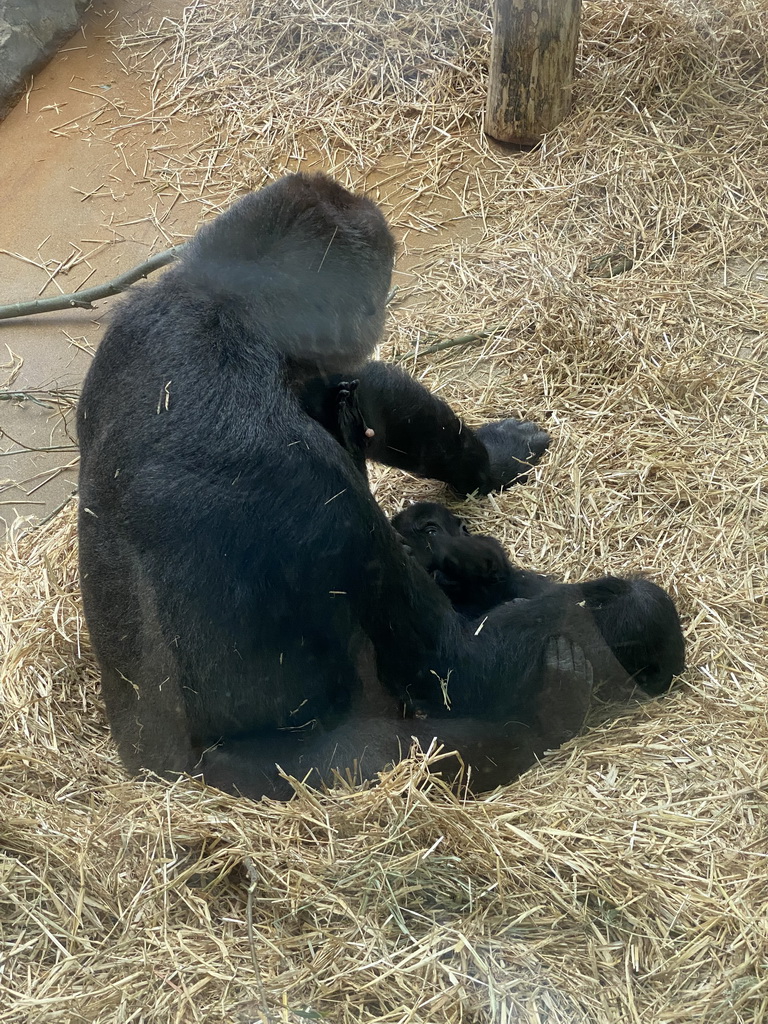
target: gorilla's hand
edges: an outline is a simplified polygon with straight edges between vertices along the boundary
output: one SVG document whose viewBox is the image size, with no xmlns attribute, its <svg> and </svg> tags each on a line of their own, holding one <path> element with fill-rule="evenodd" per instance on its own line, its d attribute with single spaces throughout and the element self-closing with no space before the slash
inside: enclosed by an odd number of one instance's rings
<svg viewBox="0 0 768 1024">
<path fill-rule="evenodd" d="M 541 429 L 533 422 L 509 418 L 502 420 L 489 422 L 478 429 L 476 435 L 488 452 L 490 460 L 490 469 L 487 482 L 481 489 L 486 493 L 514 483 L 525 483 L 529 469 L 538 462 L 549 446 L 550 438 L 547 432 Z"/>
</svg>

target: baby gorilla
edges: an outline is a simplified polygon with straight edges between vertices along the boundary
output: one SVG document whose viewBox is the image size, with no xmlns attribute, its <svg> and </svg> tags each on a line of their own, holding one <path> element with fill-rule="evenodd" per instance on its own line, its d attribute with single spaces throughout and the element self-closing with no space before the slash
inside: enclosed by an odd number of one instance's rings
<svg viewBox="0 0 768 1024">
<path fill-rule="evenodd" d="M 492 536 L 470 533 L 464 522 L 438 503 L 421 502 L 412 505 L 393 518 L 392 523 L 418 562 L 428 571 L 450 599 L 456 610 L 470 618 L 476 618 L 504 601 L 533 598 L 553 584 L 548 577 L 513 567 L 500 543 Z"/>
<path fill-rule="evenodd" d="M 550 577 L 513 566 L 500 543 L 491 536 L 470 533 L 462 520 L 437 503 L 421 502 L 412 505 L 394 517 L 391 523 L 403 539 L 415 560 L 427 570 L 450 599 L 455 609 L 468 618 L 478 618 L 506 601 L 533 601 L 545 594 L 559 592 L 560 596 L 590 610 L 601 634 L 629 676 L 650 693 L 660 693 L 670 686 L 673 676 L 683 670 L 684 654 L 679 617 L 671 598 L 659 587 L 647 580 L 605 577 L 576 584 L 560 584 Z"/>
</svg>

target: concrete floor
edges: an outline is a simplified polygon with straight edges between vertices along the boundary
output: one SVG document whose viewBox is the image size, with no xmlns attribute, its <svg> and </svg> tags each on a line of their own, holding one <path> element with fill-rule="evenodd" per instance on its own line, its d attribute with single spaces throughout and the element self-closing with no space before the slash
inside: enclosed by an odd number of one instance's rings
<svg viewBox="0 0 768 1024">
<path fill-rule="evenodd" d="M 169 183 L 167 189 L 146 177 L 147 160 L 192 145 L 205 134 L 205 124 L 190 122 L 159 127 L 139 118 L 148 110 L 146 76 L 131 71 L 111 41 L 152 17 L 178 14 L 182 0 L 125 0 L 97 7 L 88 14 L 82 29 L 35 79 L 32 88 L 0 126 L 0 192 L 3 214 L 0 223 L 0 304 L 69 292 L 109 280 L 188 236 L 202 217 L 202 205 Z M 34 389 L 78 390 L 102 331 L 102 319 L 115 299 L 99 301 L 95 310 L 68 310 L 0 322 L 0 534 L 18 517 L 42 518 L 56 508 L 75 486 L 77 457 L 72 434 L 73 409 L 7 395 Z"/>
</svg>

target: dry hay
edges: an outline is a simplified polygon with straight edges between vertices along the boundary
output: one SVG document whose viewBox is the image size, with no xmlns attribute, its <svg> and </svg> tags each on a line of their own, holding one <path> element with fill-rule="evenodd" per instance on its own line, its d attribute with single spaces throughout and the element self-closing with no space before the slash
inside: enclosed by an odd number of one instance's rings
<svg viewBox="0 0 768 1024">
<path fill-rule="evenodd" d="M 594 727 L 515 784 L 482 801 L 462 802 L 428 783 L 422 759 L 392 771 L 377 790 L 300 794 L 288 807 L 245 805 L 189 782 L 173 786 L 124 780 L 106 731 L 78 599 L 73 509 L 36 531 L 15 534 L 0 564 L 3 720 L 0 787 L 0 1022 L 124 1022 L 351 1021 L 755 1024 L 768 1014 L 766 893 L 768 889 L 766 544 L 767 168 L 766 140 L 768 17 L 763 0 L 587 2 L 575 114 L 535 152 L 491 149 L 479 133 L 489 18 L 483 3 L 337 0 L 197 3 L 178 27 L 169 22 L 128 42 L 135 51 L 154 50 L 169 107 L 148 111 L 158 126 L 196 106 L 211 119 L 211 144 L 153 172 L 181 189 L 218 181 L 213 202 L 295 164 L 323 165 L 381 198 L 403 242 L 399 296 L 386 349 L 464 411 L 470 422 L 512 410 L 548 423 L 555 445 L 531 486 L 460 506 L 473 525 L 500 535 L 520 562 L 571 577 L 602 571 L 642 570 L 674 591 L 686 620 L 690 666 L 678 691 Z M 443 495 L 438 485 L 376 470 L 376 494 L 390 512 L 409 498 Z M 424 354 L 434 341 L 485 332 L 472 343 Z"/>
</svg>

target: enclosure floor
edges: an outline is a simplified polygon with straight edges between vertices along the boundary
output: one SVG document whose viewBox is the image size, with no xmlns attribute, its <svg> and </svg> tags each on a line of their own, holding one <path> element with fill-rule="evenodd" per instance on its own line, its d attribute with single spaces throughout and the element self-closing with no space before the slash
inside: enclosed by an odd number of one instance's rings
<svg viewBox="0 0 768 1024">
<path fill-rule="evenodd" d="M 75 291 L 87 280 L 90 286 L 110 279 L 184 237 L 200 219 L 198 203 L 174 190 L 160 191 L 143 176 L 148 155 L 194 145 L 206 130 L 201 122 L 174 123 L 173 131 L 161 130 L 137 114 L 147 108 L 141 94 L 145 83 L 121 64 L 112 41 L 150 17 L 176 14 L 184 5 L 180 0 L 125 0 L 121 3 L 98 5 L 88 13 L 83 28 L 38 76 L 28 94 L 0 125 L 0 180 L 3 184 L 3 212 L 0 230 L 0 304 Z M 24 448 L 65 447 L 63 451 L 25 451 L 0 461 L 0 537 L 17 516 L 44 517 L 72 491 L 76 480 L 76 451 L 69 450 L 72 413 L 26 401 L 0 401 L 0 453 Z M 79 388 L 112 300 L 99 301 L 97 309 L 65 311 L 0 322 L 0 389 Z"/>
</svg>

